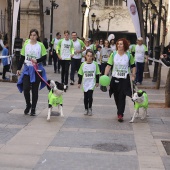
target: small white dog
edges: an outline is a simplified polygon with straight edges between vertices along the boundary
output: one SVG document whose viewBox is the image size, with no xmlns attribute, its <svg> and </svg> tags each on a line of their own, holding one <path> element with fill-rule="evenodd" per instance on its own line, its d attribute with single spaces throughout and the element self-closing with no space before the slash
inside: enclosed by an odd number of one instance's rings
<svg viewBox="0 0 170 170">
<path fill-rule="evenodd" d="M 142 108 L 143 109 L 143 113 L 141 117 L 142 120 L 146 118 L 147 114 L 148 102 L 148 97 L 146 92 L 141 90 L 137 90 L 139 91 L 135 92 L 132 98 L 132 101 L 135 103 L 134 108 L 134 113 L 132 119 L 128 122 L 133 123 L 135 118 L 138 117 L 139 113 L 139 108 Z"/>
<path fill-rule="evenodd" d="M 67 89 L 65 89 L 64 85 L 56 81 L 52 80 L 48 80 L 48 83 L 50 86 L 51 87 L 47 86 L 48 91 L 49 89 L 48 100 L 48 114 L 47 119 L 49 122 L 52 110 L 53 105 L 54 106 L 58 106 L 58 109 L 60 113 L 61 118 L 62 117 L 64 117 L 63 110 L 63 92 Z"/>
</svg>

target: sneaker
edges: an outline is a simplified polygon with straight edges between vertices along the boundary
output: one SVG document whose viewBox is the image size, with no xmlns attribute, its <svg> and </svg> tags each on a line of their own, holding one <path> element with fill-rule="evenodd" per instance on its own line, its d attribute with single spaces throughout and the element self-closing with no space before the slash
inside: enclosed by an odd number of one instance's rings
<svg viewBox="0 0 170 170">
<path fill-rule="evenodd" d="M 71 81 L 70 85 L 74 85 L 74 81 Z"/>
<path fill-rule="evenodd" d="M 33 107 L 31 110 L 30 116 L 35 116 L 36 115 L 35 110 Z"/>
<path fill-rule="evenodd" d="M 85 108 L 84 115 L 88 115 L 88 110 L 86 109 Z"/>
<path fill-rule="evenodd" d="M 119 122 L 123 122 L 124 121 L 122 115 L 118 115 L 118 120 Z"/>
<path fill-rule="evenodd" d="M 89 116 L 92 116 L 92 110 L 93 109 L 89 108 L 88 113 Z"/>
<path fill-rule="evenodd" d="M 31 104 L 27 105 L 26 106 L 26 110 L 25 108 L 24 113 L 26 116 L 29 112 L 31 108 Z"/>
</svg>

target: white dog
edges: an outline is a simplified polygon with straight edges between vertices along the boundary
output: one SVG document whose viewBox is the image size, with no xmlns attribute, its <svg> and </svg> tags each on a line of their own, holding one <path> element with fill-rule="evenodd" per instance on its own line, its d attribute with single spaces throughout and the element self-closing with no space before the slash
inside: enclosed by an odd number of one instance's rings
<svg viewBox="0 0 170 170">
<path fill-rule="evenodd" d="M 133 123 L 136 116 L 137 118 L 139 114 L 139 108 L 142 108 L 143 109 L 143 113 L 141 117 L 142 120 L 146 118 L 147 114 L 148 102 L 148 97 L 146 92 L 141 90 L 139 90 L 135 93 L 134 94 L 132 98 L 132 101 L 135 103 L 134 108 L 134 113 L 132 119 L 128 122 Z"/>
<path fill-rule="evenodd" d="M 48 114 L 47 119 L 49 122 L 52 110 L 53 105 L 54 106 L 58 106 L 58 109 L 60 113 L 61 118 L 62 117 L 64 117 L 63 110 L 63 93 L 66 89 L 63 84 L 60 83 L 56 81 L 52 80 L 48 80 L 48 83 L 50 86 L 51 87 L 47 86 L 47 87 L 49 91 L 48 98 Z"/>
</svg>

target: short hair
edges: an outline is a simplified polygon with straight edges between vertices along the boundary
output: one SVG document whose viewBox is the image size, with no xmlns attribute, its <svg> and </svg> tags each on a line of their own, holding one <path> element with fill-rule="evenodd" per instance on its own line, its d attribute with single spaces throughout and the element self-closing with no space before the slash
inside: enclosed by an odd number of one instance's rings
<svg viewBox="0 0 170 170">
<path fill-rule="evenodd" d="M 116 49 L 118 49 L 118 43 L 119 41 L 123 41 L 124 49 L 124 51 L 127 51 L 129 48 L 129 44 L 127 40 L 128 39 L 122 38 L 121 38 L 117 40 L 116 45 Z"/>
<path fill-rule="evenodd" d="M 8 44 L 8 41 L 6 40 L 5 39 L 3 43 L 4 45 Z"/>
<path fill-rule="evenodd" d="M 86 50 L 86 54 L 87 56 L 87 54 L 89 51 L 92 55 L 92 60 L 94 60 L 94 54 L 93 50 L 89 49 Z M 85 55 L 85 60 L 86 62 L 86 57 Z"/>
<path fill-rule="evenodd" d="M 71 33 L 67 30 L 66 31 L 65 29 L 64 34 L 68 33 L 69 34 Z"/>
<path fill-rule="evenodd" d="M 72 34 L 76 34 L 76 35 L 78 34 L 74 31 L 73 30 Z"/>
<path fill-rule="evenodd" d="M 57 36 L 61 35 L 60 32 L 57 32 L 56 35 Z"/>
</svg>

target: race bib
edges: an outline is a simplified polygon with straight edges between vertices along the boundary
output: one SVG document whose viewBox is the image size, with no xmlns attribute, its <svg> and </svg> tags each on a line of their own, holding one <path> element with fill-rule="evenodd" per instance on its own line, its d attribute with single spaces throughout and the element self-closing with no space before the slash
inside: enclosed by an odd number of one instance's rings
<svg viewBox="0 0 170 170">
<path fill-rule="evenodd" d="M 123 78 L 126 79 L 127 78 L 128 70 L 128 66 L 120 65 L 115 65 L 113 71 L 113 75 L 112 73 L 113 77 L 119 78 Z"/>
<path fill-rule="evenodd" d="M 91 78 L 95 78 L 95 76 L 94 71 L 86 71 L 84 74 L 84 78 L 86 79 Z"/>
<path fill-rule="evenodd" d="M 103 55 L 102 57 L 102 61 L 105 62 L 109 61 L 108 60 L 108 55 Z"/>
</svg>

